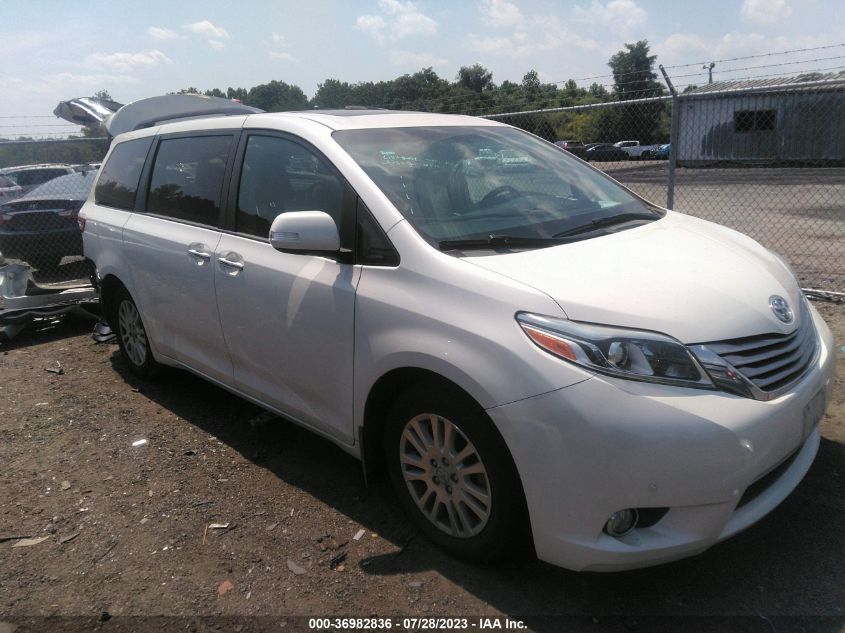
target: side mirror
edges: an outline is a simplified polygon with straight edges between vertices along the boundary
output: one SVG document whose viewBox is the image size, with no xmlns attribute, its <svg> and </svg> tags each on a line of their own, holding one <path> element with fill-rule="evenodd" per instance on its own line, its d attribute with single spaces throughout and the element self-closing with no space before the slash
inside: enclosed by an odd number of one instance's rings
<svg viewBox="0 0 845 633">
<path fill-rule="evenodd" d="M 332 217 L 323 211 L 296 211 L 279 214 L 272 223 L 269 234 L 269 239 L 273 248 L 284 251 L 302 251 L 335 252 L 340 251 L 340 241 L 337 227 Z"/>
</svg>

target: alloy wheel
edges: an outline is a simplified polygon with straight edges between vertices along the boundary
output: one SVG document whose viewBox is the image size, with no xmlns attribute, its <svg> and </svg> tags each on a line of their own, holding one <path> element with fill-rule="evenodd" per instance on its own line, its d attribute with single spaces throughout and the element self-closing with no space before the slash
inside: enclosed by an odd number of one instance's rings
<svg viewBox="0 0 845 633">
<path fill-rule="evenodd" d="M 488 523 L 492 507 L 492 493 L 486 468 L 476 448 L 463 432 L 450 420 L 435 414 L 420 414 L 407 422 L 400 437 L 399 454 L 401 472 L 409 492 L 417 507 L 428 520 L 450 537 L 469 538 L 480 533 Z"/>
<path fill-rule="evenodd" d="M 127 355 L 133 364 L 140 367 L 145 363 L 148 351 L 147 337 L 137 308 L 131 300 L 125 299 L 120 303 L 118 310 L 118 325 L 120 337 Z"/>
</svg>

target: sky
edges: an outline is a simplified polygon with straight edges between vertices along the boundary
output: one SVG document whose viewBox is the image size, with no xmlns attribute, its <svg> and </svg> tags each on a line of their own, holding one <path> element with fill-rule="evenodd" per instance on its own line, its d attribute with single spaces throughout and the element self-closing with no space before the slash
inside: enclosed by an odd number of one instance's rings
<svg viewBox="0 0 845 633">
<path fill-rule="evenodd" d="M 845 3 L 841 0 L 455 0 L 248 0 L 241 2 L 210 0 L 146 0 L 137 3 L 120 0 L 0 0 L 0 86 L 0 137 L 24 134 L 59 136 L 79 129 L 51 116 L 58 101 L 91 94 L 103 88 L 122 103 L 194 86 L 199 89 L 249 87 L 276 79 L 299 86 L 310 98 L 324 79 L 334 78 L 350 82 L 387 80 L 431 66 L 442 77 L 453 81 L 459 67 L 479 62 L 493 72 L 493 82 L 518 81 L 533 68 L 544 82 L 612 83 L 606 61 L 626 43 L 646 39 L 678 86 L 707 83 L 701 62 L 715 60 L 714 80 L 845 68 Z M 808 48 L 812 51 L 726 61 L 732 59 Z"/>
</svg>

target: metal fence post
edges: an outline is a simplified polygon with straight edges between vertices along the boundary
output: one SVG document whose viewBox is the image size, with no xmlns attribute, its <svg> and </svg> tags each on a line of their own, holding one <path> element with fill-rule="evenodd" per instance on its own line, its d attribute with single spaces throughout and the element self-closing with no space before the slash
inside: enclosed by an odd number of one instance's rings
<svg viewBox="0 0 845 633">
<path fill-rule="evenodd" d="M 670 143 L 667 188 L 667 201 L 666 205 L 669 210 L 673 209 L 674 205 L 675 172 L 677 159 L 680 116 L 679 98 L 678 94 L 662 64 L 658 66 L 672 95 L 672 107 L 670 133 Z"/>
</svg>

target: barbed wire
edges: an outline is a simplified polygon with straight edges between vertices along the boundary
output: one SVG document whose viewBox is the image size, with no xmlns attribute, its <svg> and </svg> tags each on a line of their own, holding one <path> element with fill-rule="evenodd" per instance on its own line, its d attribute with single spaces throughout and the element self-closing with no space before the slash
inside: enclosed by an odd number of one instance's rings
<svg viewBox="0 0 845 633">
<path fill-rule="evenodd" d="M 826 45 L 815 47 L 811 47 L 799 49 L 794 49 L 785 51 L 773 52 L 715 60 L 707 60 L 685 64 L 680 64 L 669 66 L 664 66 L 666 70 L 672 69 L 689 67 L 703 64 L 716 63 L 722 63 L 782 55 L 815 51 L 819 50 L 823 50 L 840 47 L 844 47 L 845 43 L 839 43 L 837 44 Z"/>
</svg>

